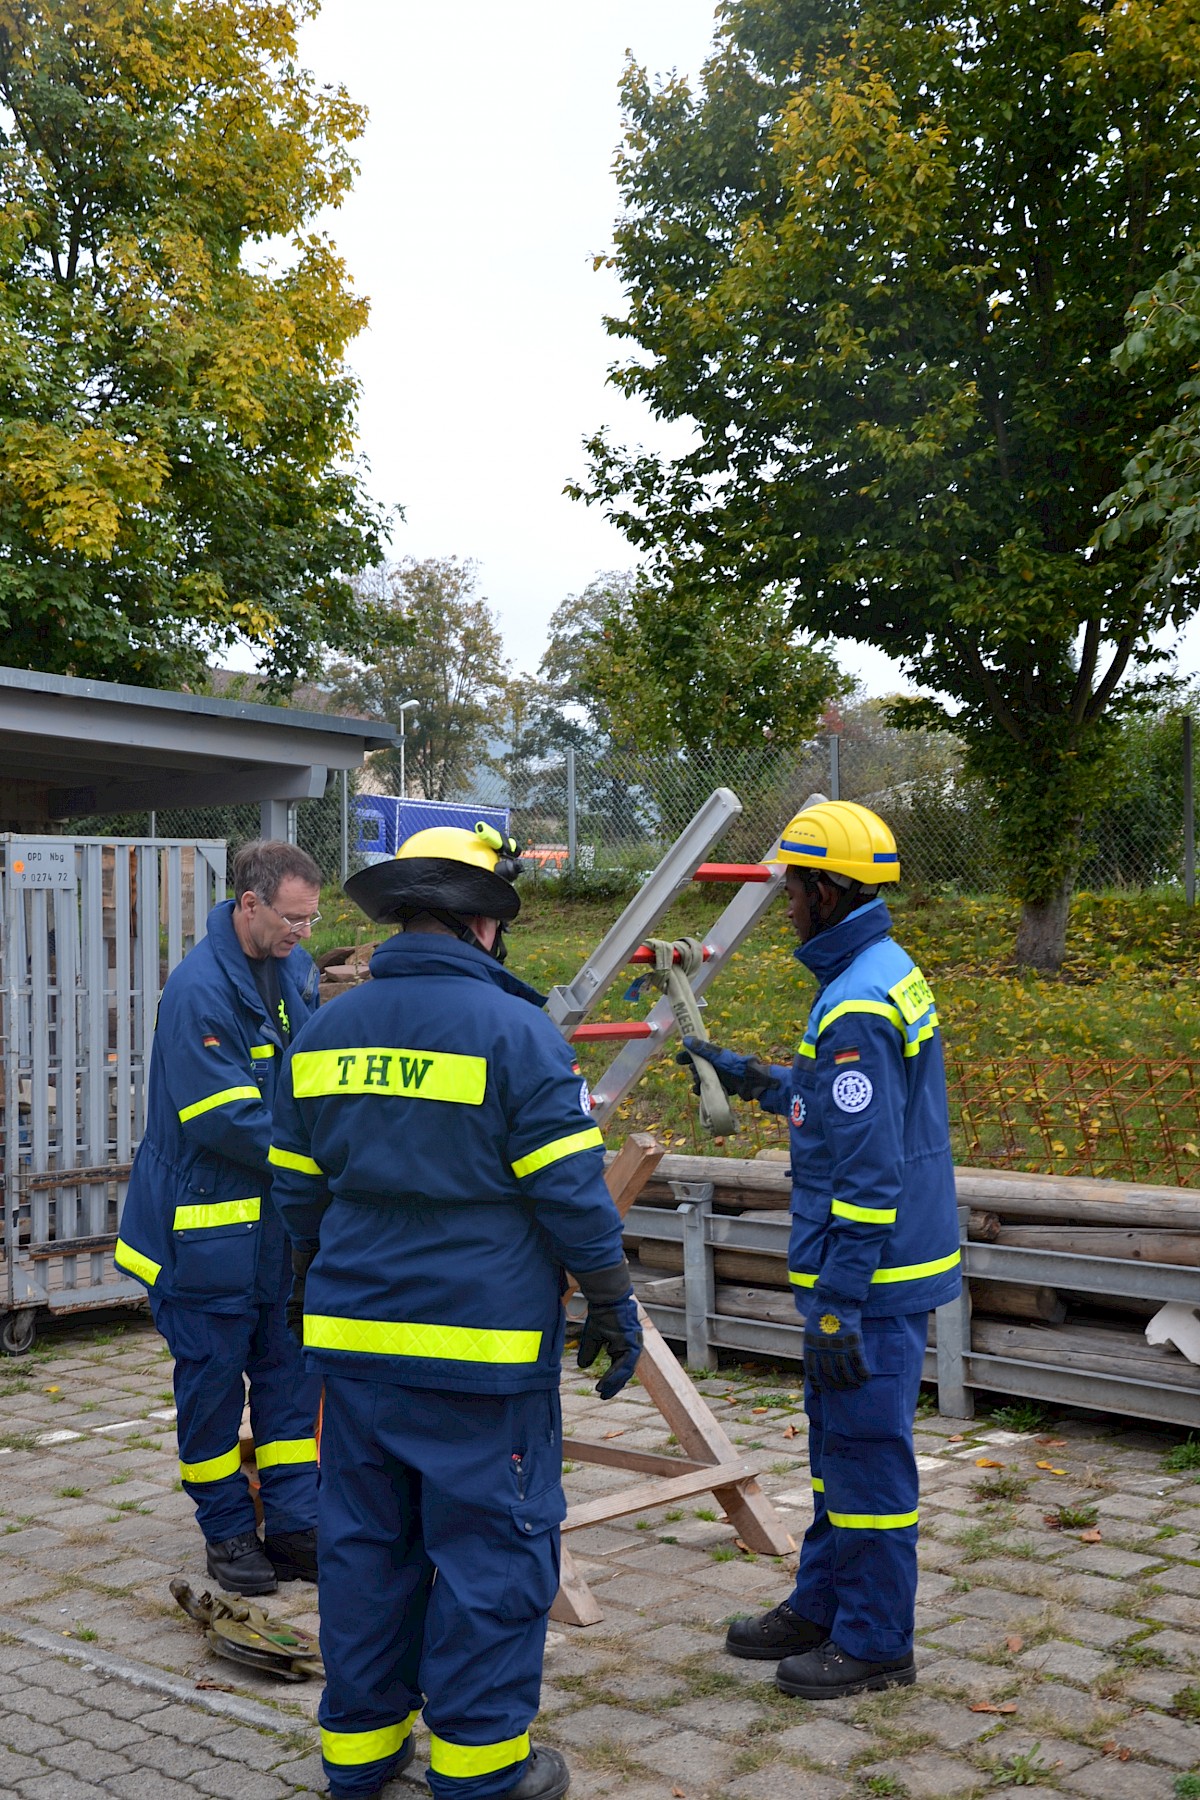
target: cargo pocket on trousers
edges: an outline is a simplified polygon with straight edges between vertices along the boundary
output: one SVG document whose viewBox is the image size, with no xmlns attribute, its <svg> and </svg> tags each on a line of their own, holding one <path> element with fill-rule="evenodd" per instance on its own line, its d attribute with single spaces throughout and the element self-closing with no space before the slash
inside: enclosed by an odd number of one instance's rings
<svg viewBox="0 0 1200 1800">
<path fill-rule="evenodd" d="M 222 1225 L 173 1231 L 175 1287 L 182 1296 L 211 1297 L 235 1295 L 249 1291 L 253 1286 L 256 1270 L 259 1223 L 257 1219 Z"/>
<path fill-rule="evenodd" d="M 533 1619 L 547 1613 L 558 1590 L 560 1574 L 560 1526 L 567 1513 L 565 1496 L 560 1481 L 538 1493 L 517 1502 L 510 1508 L 513 1538 L 508 1577 L 502 1603 L 503 1616 L 509 1620 Z"/>
</svg>

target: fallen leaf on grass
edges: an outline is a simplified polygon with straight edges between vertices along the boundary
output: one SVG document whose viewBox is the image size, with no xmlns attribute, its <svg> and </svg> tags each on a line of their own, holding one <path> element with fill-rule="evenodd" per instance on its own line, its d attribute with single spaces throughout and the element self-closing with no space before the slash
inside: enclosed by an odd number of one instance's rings
<svg viewBox="0 0 1200 1800">
<path fill-rule="evenodd" d="M 1049 1436 L 1040 1436 L 1035 1439 L 1037 1443 L 1046 1447 L 1065 1447 L 1067 1443 L 1065 1439 Z"/>
<path fill-rule="evenodd" d="M 1012 1701 L 999 1704 L 986 1701 L 970 1705 L 969 1710 L 974 1713 L 997 1714 L 1011 1715 L 1017 1712 L 1017 1705 Z"/>
<path fill-rule="evenodd" d="M 1062 1530 L 1062 1524 L 1060 1517 L 1056 1513 L 1052 1514 L 1048 1513 L 1043 1516 L 1043 1521 L 1046 1527 L 1052 1530 Z"/>
<path fill-rule="evenodd" d="M 1017 1654 L 1023 1647 L 1023 1638 L 1018 1635 L 1009 1635 L 1006 1639 L 1006 1648 L 1012 1654 Z"/>
<path fill-rule="evenodd" d="M 791 1439 L 798 1435 L 798 1428 L 793 1424 L 789 1424 L 784 1430 L 783 1435 L 787 1438 Z"/>
<path fill-rule="evenodd" d="M 603 1433 L 604 1439 L 612 1439 L 624 1435 L 625 1428 L 615 1428 Z"/>
<path fill-rule="evenodd" d="M 748 1544 L 739 1537 L 735 1537 L 735 1546 L 741 1551 L 748 1554 L 750 1553 L 750 1548 Z"/>
<path fill-rule="evenodd" d="M 1103 1755 L 1108 1756 L 1114 1756 L 1120 1761 L 1124 1762 L 1129 1761 L 1132 1753 L 1129 1746 L 1120 1744 L 1115 1740 L 1107 1740 L 1102 1747 Z"/>
<path fill-rule="evenodd" d="M 952 1442 L 963 1442 L 965 1434 L 951 1434 L 947 1441 Z"/>
<path fill-rule="evenodd" d="M 1066 1475 L 1068 1471 L 1054 1465 L 1049 1460 L 1040 1460 L 1035 1464 L 1038 1469 L 1049 1472 L 1057 1476 Z"/>
<path fill-rule="evenodd" d="M 755 1407 L 751 1409 L 753 1414 L 763 1414 L 767 1413 L 769 1409 L 766 1407 Z"/>
<path fill-rule="evenodd" d="M 985 1457 L 978 1457 L 975 1462 L 975 1466 L 987 1469 L 1002 1469 L 1006 1466 L 1001 1462 Z"/>
<path fill-rule="evenodd" d="M 1083 1543 L 1094 1544 L 1102 1541 L 1102 1532 L 1097 1526 L 1080 1532 L 1079 1541 Z"/>
</svg>

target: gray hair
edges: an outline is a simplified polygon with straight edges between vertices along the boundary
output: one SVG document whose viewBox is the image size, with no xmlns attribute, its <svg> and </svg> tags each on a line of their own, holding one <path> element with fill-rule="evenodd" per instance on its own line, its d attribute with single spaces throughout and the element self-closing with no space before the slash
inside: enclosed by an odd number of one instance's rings
<svg viewBox="0 0 1200 1800">
<path fill-rule="evenodd" d="M 235 854 L 231 875 L 234 897 L 238 903 L 245 892 L 252 891 L 268 906 L 272 905 L 284 880 L 292 876 L 317 889 L 322 886 L 321 870 L 313 858 L 298 846 L 284 841 L 259 839 L 244 843 Z"/>
</svg>

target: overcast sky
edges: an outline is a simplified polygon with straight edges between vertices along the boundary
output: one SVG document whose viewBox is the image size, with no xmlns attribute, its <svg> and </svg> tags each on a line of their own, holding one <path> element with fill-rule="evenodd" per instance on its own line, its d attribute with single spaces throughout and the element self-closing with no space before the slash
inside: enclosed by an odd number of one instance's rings
<svg viewBox="0 0 1200 1800">
<path fill-rule="evenodd" d="M 509 653 L 520 670 L 537 667 L 549 613 L 602 569 L 632 567 L 634 551 L 597 511 L 566 499 L 563 482 L 584 472 L 582 437 L 607 423 L 619 441 L 667 446 L 683 441 L 605 385 L 606 369 L 621 347 L 603 331 L 602 315 L 621 310 L 621 292 L 610 271 L 593 272 L 592 257 L 607 250 L 618 203 L 610 165 L 620 134 L 618 83 L 627 50 L 654 72 L 694 73 L 705 58 L 713 31 L 713 0 L 434 0 L 326 0 L 323 12 L 301 35 L 302 58 L 320 81 L 341 81 L 371 111 L 354 191 L 328 223 L 356 286 L 371 302 L 371 322 L 350 353 L 364 386 L 359 433 L 377 499 L 406 509 L 392 541 L 394 555 L 470 557 L 479 563 L 480 589 L 499 612 Z M 894 664 L 879 653 L 845 644 L 841 660 L 877 694 L 902 685 Z"/>
</svg>

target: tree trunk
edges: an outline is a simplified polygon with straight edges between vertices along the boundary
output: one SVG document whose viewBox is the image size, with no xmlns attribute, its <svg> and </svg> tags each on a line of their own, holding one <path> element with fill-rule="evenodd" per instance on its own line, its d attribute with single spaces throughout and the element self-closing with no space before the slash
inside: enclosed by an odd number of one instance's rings
<svg viewBox="0 0 1200 1800">
<path fill-rule="evenodd" d="M 1016 943 L 1016 960 L 1020 966 L 1053 972 L 1058 970 L 1065 956 L 1066 934 L 1073 883 L 1068 879 L 1045 903 L 1024 902 Z"/>
</svg>

